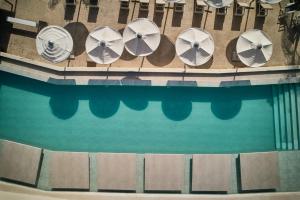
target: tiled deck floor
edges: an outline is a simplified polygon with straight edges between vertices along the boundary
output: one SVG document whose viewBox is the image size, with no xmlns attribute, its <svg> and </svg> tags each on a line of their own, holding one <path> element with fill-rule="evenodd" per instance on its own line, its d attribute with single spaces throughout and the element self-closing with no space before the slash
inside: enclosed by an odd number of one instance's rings
<svg viewBox="0 0 300 200">
<path fill-rule="evenodd" d="M 17 1 L 15 17 L 33 20 L 41 20 L 46 22 L 50 25 L 57 25 L 65 27 L 73 33 L 76 28 L 75 50 L 74 48 L 75 59 L 56 64 L 60 66 L 68 66 L 72 67 L 79 66 L 102 66 L 87 62 L 87 55 L 85 51 L 85 39 L 89 31 L 97 27 L 106 25 L 121 31 L 127 25 L 125 24 L 138 17 L 147 17 L 155 22 L 160 28 L 162 35 L 161 44 L 158 50 L 153 54 L 145 58 L 131 56 L 125 50 L 120 60 L 110 65 L 116 67 L 172 67 L 183 68 L 184 64 L 179 59 L 176 55 L 174 43 L 179 33 L 190 27 L 200 27 L 205 29 L 211 33 L 215 42 L 215 50 L 214 57 L 207 63 L 197 68 L 233 68 L 238 66 L 243 67 L 242 63 L 230 61 L 232 48 L 234 48 L 237 37 L 243 32 L 248 29 L 256 28 L 264 31 L 271 37 L 273 44 L 273 56 L 266 66 L 277 66 L 289 64 L 299 64 L 298 58 L 293 60 L 289 55 L 285 55 L 286 50 L 282 47 L 285 43 L 288 49 L 294 49 L 292 42 L 282 42 L 288 40 L 284 31 L 279 31 L 278 17 L 280 5 L 273 5 L 274 8 L 265 19 L 255 18 L 255 9 L 246 10 L 245 15 L 241 18 L 233 16 L 233 5 L 228 9 L 228 13 L 224 18 L 215 16 L 215 8 L 211 8 L 202 15 L 193 15 L 193 0 L 187 0 L 183 14 L 174 14 L 171 8 L 168 12 L 166 8 L 164 14 L 155 14 L 154 9 L 154 0 L 150 0 L 149 13 L 143 13 L 139 12 L 139 4 L 131 1 L 129 12 L 124 12 L 120 11 L 119 0 L 100 0 L 100 10 L 93 12 L 80 0 L 73 14 L 68 13 L 70 20 L 65 20 L 65 10 L 62 0 L 53 8 L 48 8 L 48 0 L 23 0 L 19 1 L 13 0 L 9 0 L 13 3 Z M 2 40 L 2 45 L 7 46 L 7 52 L 13 54 L 32 59 L 45 62 L 36 52 L 35 41 L 36 30 L 26 27 L 18 25 L 14 25 L 11 33 L 6 42 Z M 4 1 L 0 1 L 0 8 L 3 22 L 3 10 L 10 10 L 9 5 Z M 300 53 L 300 48 L 298 47 L 298 56 Z"/>
</svg>

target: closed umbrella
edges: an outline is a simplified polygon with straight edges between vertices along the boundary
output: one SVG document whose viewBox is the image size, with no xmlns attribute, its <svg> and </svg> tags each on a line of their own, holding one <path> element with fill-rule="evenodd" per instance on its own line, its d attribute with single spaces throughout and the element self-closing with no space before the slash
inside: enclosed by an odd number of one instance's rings
<svg viewBox="0 0 300 200">
<path fill-rule="evenodd" d="M 186 64 L 192 66 L 196 66 L 201 65 L 209 61 L 213 54 L 214 50 L 214 42 L 212 36 L 207 32 L 201 29 L 197 28 L 189 28 L 181 33 L 178 37 L 176 41 L 176 52 L 180 59 Z"/>
<path fill-rule="evenodd" d="M 258 67 L 263 65 L 269 60 L 270 60 L 272 53 L 273 50 L 272 43 L 269 38 L 264 32 L 260 30 L 253 29 L 245 32 L 239 37 L 237 43 L 236 48 L 239 59 L 246 65 L 252 67 Z"/>
<path fill-rule="evenodd" d="M 127 25 L 123 33 L 123 39 L 125 46 L 126 50 L 131 54 L 137 56 L 146 56 L 151 54 L 158 48 L 160 41 L 160 31 L 156 24 L 149 20 L 150 19 L 142 18 L 138 18 Z"/>
<path fill-rule="evenodd" d="M 86 47 L 86 51 L 89 57 L 95 62 L 101 64 L 109 64 L 117 60 L 122 54 L 124 47 L 124 46 L 121 34 L 117 31 L 114 30 L 109 27 L 98 27 L 88 35 L 85 46 Z"/>
<path fill-rule="evenodd" d="M 60 62 L 67 59 L 70 55 L 73 49 L 73 41 L 72 37 L 68 31 L 61 27 L 57 26 L 48 26 L 44 28 L 38 33 L 38 34 L 36 38 L 36 47 L 39 55 L 40 55 L 45 59 L 51 62 L 56 63 Z"/>
</svg>

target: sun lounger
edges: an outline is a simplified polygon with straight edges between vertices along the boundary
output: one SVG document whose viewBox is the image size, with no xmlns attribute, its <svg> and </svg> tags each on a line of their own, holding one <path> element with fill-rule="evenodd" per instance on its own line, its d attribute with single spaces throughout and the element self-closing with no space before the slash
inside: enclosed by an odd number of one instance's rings
<svg viewBox="0 0 300 200">
<path fill-rule="evenodd" d="M 65 0 L 65 6 L 76 6 L 76 0 Z"/>
<path fill-rule="evenodd" d="M 123 9 L 128 10 L 129 8 L 129 6 L 130 0 L 120 0 L 120 8 Z"/>
<path fill-rule="evenodd" d="M 165 5 L 165 1 L 163 0 L 155 0 L 155 12 L 158 12 L 163 13 L 164 11 Z"/>
<path fill-rule="evenodd" d="M 220 16 L 224 16 L 228 13 L 227 12 L 228 7 L 223 7 L 221 8 L 217 8 L 216 10 L 216 14 Z"/>
<path fill-rule="evenodd" d="M 15 23 L 19 24 L 33 27 L 38 28 L 39 23 L 34 21 L 28 20 L 17 18 L 11 17 L 7 17 L 6 21 L 11 23 Z"/>
<path fill-rule="evenodd" d="M 236 2 L 235 3 L 235 8 L 234 15 L 237 16 L 243 16 L 245 12 L 245 8 L 248 8 L 249 6 L 250 5 L 244 2 L 240 2 L 238 1 Z"/>
<path fill-rule="evenodd" d="M 260 17 L 266 17 L 268 14 L 269 10 L 273 10 L 273 9 L 272 5 L 265 3 L 260 3 L 258 4 L 258 8 L 257 15 L 255 16 Z"/>
<path fill-rule="evenodd" d="M 174 12 L 181 13 L 184 11 L 184 6 L 186 2 L 184 1 L 186 0 L 180 0 L 182 1 L 175 2 L 174 5 Z"/>
<path fill-rule="evenodd" d="M 142 11 L 148 11 L 149 7 L 149 0 L 139 0 L 140 8 L 138 8 Z"/>
<path fill-rule="evenodd" d="M 85 0 L 85 3 L 88 7 L 97 8 L 99 7 L 99 0 Z"/>
<path fill-rule="evenodd" d="M 208 5 L 202 0 L 194 0 L 194 13 L 199 14 L 203 14 L 204 12 L 204 8 Z"/>
<path fill-rule="evenodd" d="M 4 140 L 0 142 L 1 149 L 0 150 L 0 177 L 10 180 L 32 185 L 36 185 L 42 152 L 43 151 L 39 148 L 34 147 Z"/>
<path fill-rule="evenodd" d="M 111 191 L 109 190 L 124 191 L 136 191 L 137 167 L 136 154 L 118 153 L 100 153 L 96 155 L 97 177 L 97 190 L 106 190 Z"/>
</svg>

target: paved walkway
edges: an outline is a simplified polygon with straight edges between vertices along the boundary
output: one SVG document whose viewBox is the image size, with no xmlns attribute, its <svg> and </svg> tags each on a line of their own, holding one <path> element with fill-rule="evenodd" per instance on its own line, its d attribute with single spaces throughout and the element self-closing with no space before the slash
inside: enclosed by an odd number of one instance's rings
<svg viewBox="0 0 300 200">
<path fill-rule="evenodd" d="M 216 16 L 215 9 L 211 8 L 202 15 L 197 15 L 193 14 L 194 5 L 192 0 L 186 1 L 183 14 L 177 14 L 173 12 L 173 9 L 165 10 L 163 14 L 158 14 L 154 12 L 154 0 L 150 0 L 149 12 L 139 12 L 139 3 L 131 2 L 129 12 L 119 10 L 119 1 L 101 0 L 99 9 L 93 10 L 86 7 L 82 0 L 80 0 L 75 10 L 64 10 L 63 1 L 58 1 L 58 4 L 50 8 L 47 0 L 27 0 L 25 1 L 17 1 L 15 17 L 38 21 L 39 20 L 46 22 L 50 25 L 56 25 L 63 26 L 70 31 L 74 38 L 75 44 L 74 52 L 75 59 L 57 64 L 58 66 L 83 67 L 107 66 L 109 65 L 98 65 L 87 62 L 87 56 L 85 50 L 85 38 L 95 27 L 107 25 L 121 32 L 128 22 L 139 17 L 147 17 L 155 22 L 160 28 L 162 35 L 161 44 L 157 51 L 144 59 L 132 56 L 125 51 L 120 59 L 109 66 L 113 67 L 174 68 L 182 68 L 186 67 L 176 55 L 174 44 L 179 33 L 188 28 L 193 27 L 199 27 L 203 28 L 212 34 L 215 42 L 215 50 L 214 57 L 207 63 L 197 68 L 204 69 L 228 69 L 236 67 L 245 67 L 239 62 L 233 62 L 231 59 L 231 53 L 234 48 L 238 36 L 246 30 L 255 28 L 264 30 L 270 37 L 273 43 L 273 56 L 266 66 L 278 66 L 294 64 L 299 64 L 299 58 L 300 47 L 296 46 L 299 36 L 290 32 L 279 30 L 282 25 L 278 24 L 279 5 L 274 5 L 267 18 L 261 18 L 255 17 L 256 9 L 248 9 L 243 17 L 237 17 L 233 15 L 234 5 L 230 7 L 226 16 L 222 17 Z M 3 9 L 1 15 L 2 23 L 7 31 L 3 32 L 4 38 L 2 44 L 3 48 L 9 53 L 39 61 L 46 62 L 36 53 L 35 43 L 36 29 L 15 25 L 8 35 L 10 27 L 3 21 L 11 8 L 8 4 L 2 3 L 0 9 Z M 285 5 L 286 0 L 280 4 Z"/>
</svg>

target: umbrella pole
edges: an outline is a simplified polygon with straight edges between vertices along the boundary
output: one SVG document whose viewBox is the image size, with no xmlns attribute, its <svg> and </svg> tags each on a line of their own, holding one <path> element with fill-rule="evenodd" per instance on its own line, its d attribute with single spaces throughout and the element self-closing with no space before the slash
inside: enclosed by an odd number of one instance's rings
<svg viewBox="0 0 300 200">
<path fill-rule="evenodd" d="M 170 3 L 168 3 L 167 11 L 166 16 L 166 17 L 163 30 L 163 35 L 164 35 L 167 21 L 169 11 L 170 7 Z"/>
</svg>

